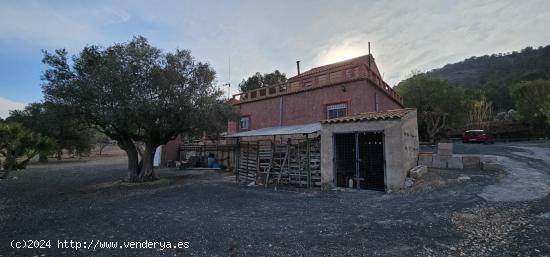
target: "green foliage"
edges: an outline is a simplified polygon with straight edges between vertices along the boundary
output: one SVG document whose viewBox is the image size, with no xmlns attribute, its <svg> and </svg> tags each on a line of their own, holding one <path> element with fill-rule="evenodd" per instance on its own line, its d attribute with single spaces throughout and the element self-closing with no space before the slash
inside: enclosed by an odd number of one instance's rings
<svg viewBox="0 0 550 257">
<path fill-rule="evenodd" d="M 440 112 L 448 114 L 447 122 L 450 124 L 455 124 L 463 121 L 467 112 L 465 111 L 468 107 L 469 99 L 462 88 L 449 85 L 446 80 L 441 79 L 425 74 L 413 74 L 410 78 L 401 82 L 396 88 L 398 92 L 404 99 L 404 106 L 418 108 L 418 113 L 429 112 Z"/>
<path fill-rule="evenodd" d="M 427 74 L 414 73 L 411 77 L 401 82 L 396 88 L 397 92 L 404 98 L 404 106 L 417 108 L 419 117 L 419 134 L 425 139 L 433 140 L 435 135 L 441 130 L 465 121 L 469 100 L 462 88 L 451 86 L 445 80 L 437 78 Z"/>
<path fill-rule="evenodd" d="M 494 110 L 502 111 L 506 111 L 513 108 L 514 103 L 509 93 L 509 87 L 507 84 L 501 83 L 495 81 L 491 81 L 482 86 L 480 91 L 480 95 L 475 97 L 478 99 L 484 98 L 491 103 L 495 103 L 493 107 Z"/>
<path fill-rule="evenodd" d="M 550 123 L 550 80 L 537 79 L 539 80 L 521 82 L 511 88 L 511 94 L 516 104 L 516 106 L 520 119 L 531 125 L 531 128 L 542 127 Z"/>
<path fill-rule="evenodd" d="M 60 153 L 63 149 L 73 153 L 82 154 L 90 151 L 93 143 L 93 130 L 78 121 L 79 120 L 72 116 L 66 109 L 61 106 L 48 103 L 31 103 L 22 110 L 18 110 L 10 112 L 10 117 L 7 118 L 8 121 L 21 123 L 27 128 L 34 132 L 47 137 L 55 144 L 55 152 Z"/>
<path fill-rule="evenodd" d="M 272 85 L 276 85 L 280 83 L 285 83 L 287 80 L 286 75 L 277 70 L 271 73 L 267 73 L 263 75 L 261 73 L 257 72 L 252 76 L 243 81 L 239 84 L 239 88 L 241 92 L 243 92 L 255 89 L 266 86 Z"/>
<path fill-rule="evenodd" d="M 429 74 L 444 79 L 448 80 L 450 84 L 459 86 L 474 92 L 481 90 L 489 102 L 492 102 L 495 111 L 506 111 L 515 107 L 512 99 L 508 93 L 510 87 L 522 81 L 529 81 L 539 79 L 545 79 L 550 77 L 550 46 L 536 48 L 528 47 L 518 52 L 495 54 L 469 58 L 461 62 L 446 65 L 439 69 L 432 70 Z"/>
<path fill-rule="evenodd" d="M 137 152 L 141 156 L 147 176 L 152 174 L 152 157 L 157 146 L 164 144 L 181 134 L 190 135 L 200 135 L 204 132 L 224 128 L 233 109 L 230 105 L 219 100 L 224 93 L 212 85 L 216 72 L 206 63 L 196 61 L 188 50 L 177 50 L 173 53 L 164 53 L 159 49 L 151 46 L 144 37 L 135 37 L 131 41 L 106 47 L 87 46 L 78 55 L 73 57 L 73 66 L 69 65 L 66 50 L 58 50 L 54 53 L 44 52 L 43 62 L 50 67 L 43 75 L 46 102 L 66 108 L 71 114 L 118 142 L 120 147 L 128 152 L 129 164 L 129 179 L 134 180 L 137 175 L 141 180 L 144 176 L 138 164 Z"/>
<path fill-rule="evenodd" d="M 488 101 L 483 95 L 480 100 L 472 100 L 470 106 L 468 113 L 467 122 L 467 127 L 470 129 L 484 129 L 488 130 L 491 122 L 493 118 L 492 107 L 492 103 Z"/>
<path fill-rule="evenodd" d="M 44 137 L 27 129 L 18 123 L 14 123 L 0 122 L 0 154 L 5 158 L 4 169 L 8 170 L 23 169 L 33 157 L 40 153 L 44 153 L 47 154 L 52 152 L 54 148 L 54 143 L 46 137 Z M 19 159 L 23 157 L 23 161 Z"/>
</svg>

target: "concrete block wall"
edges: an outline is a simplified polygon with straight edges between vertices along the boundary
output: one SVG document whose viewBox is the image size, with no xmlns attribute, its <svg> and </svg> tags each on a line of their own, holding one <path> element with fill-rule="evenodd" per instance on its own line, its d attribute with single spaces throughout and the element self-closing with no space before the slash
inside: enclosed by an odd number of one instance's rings
<svg viewBox="0 0 550 257">
<path fill-rule="evenodd" d="M 463 160 L 462 156 L 449 156 L 447 160 L 447 168 L 450 169 L 463 169 Z"/>
<path fill-rule="evenodd" d="M 433 158 L 433 153 L 429 152 L 420 152 L 419 155 L 418 161 L 418 165 L 432 166 Z"/>
<path fill-rule="evenodd" d="M 497 156 L 473 155 L 443 155 L 428 153 L 419 153 L 418 164 L 420 166 L 426 165 L 428 168 L 445 169 L 479 169 L 496 171 L 498 170 L 502 170 L 502 165 L 498 161 Z"/>
<path fill-rule="evenodd" d="M 437 153 L 438 155 L 449 156 L 453 154 L 453 143 L 438 143 Z"/>
<path fill-rule="evenodd" d="M 480 156 L 466 155 L 464 156 L 462 156 L 463 163 L 463 167 L 467 169 L 475 169 L 480 168 Z"/>
</svg>

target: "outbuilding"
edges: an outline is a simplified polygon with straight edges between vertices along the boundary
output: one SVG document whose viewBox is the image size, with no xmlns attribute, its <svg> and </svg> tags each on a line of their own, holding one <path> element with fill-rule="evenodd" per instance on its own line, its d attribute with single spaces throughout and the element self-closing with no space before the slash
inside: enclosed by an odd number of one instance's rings
<svg viewBox="0 0 550 257">
<path fill-rule="evenodd" d="M 408 171 L 417 164 L 419 146 L 417 120 L 417 111 L 413 109 L 398 109 L 380 112 L 367 112 L 349 116 L 321 121 L 321 179 L 323 188 L 340 187 L 351 187 L 359 189 L 368 189 L 386 191 L 393 191 L 403 188 Z"/>
</svg>

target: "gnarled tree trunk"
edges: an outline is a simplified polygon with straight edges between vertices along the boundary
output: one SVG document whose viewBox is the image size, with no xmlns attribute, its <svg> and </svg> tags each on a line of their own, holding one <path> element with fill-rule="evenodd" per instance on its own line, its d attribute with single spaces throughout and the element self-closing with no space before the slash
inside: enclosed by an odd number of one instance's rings
<svg viewBox="0 0 550 257">
<path fill-rule="evenodd" d="M 140 176 L 139 177 L 143 180 L 154 180 L 158 179 L 158 178 L 155 173 L 154 166 L 154 156 L 156 151 L 157 145 L 146 143 L 143 150 L 140 151 L 141 156 L 143 161 L 143 166 L 140 172 Z"/>
<path fill-rule="evenodd" d="M 441 112 L 423 112 L 423 118 L 426 124 L 426 127 L 429 138 L 429 142 L 432 144 L 435 143 L 435 136 L 441 129 L 445 127 L 447 113 Z"/>
<path fill-rule="evenodd" d="M 127 155 L 128 166 L 127 173 L 127 178 L 128 182 L 135 182 L 139 181 L 139 175 L 141 168 L 140 168 L 138 151 L 132 141 L 127 140 L 129 141 L 119 141 L 118 143 L 119 147 L 125 151 Z"/>
</svg>

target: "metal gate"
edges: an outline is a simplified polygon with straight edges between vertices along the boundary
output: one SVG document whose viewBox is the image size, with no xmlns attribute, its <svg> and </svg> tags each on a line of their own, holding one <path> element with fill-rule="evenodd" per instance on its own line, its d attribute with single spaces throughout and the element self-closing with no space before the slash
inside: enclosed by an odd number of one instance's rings
<svg viewBox="0 0 550 257">
<path fill-rule="evenodd" d="M 384 159 L 383 132 L 364 132 L 358 134 L 359 164 L 360 189 L 367 189 L 385 191 L 384 174 Z"/>
<path fill-rule="evenodd" d="M 336 187 L 348 187 L 350 179 L 354 180 L 356 177 L 356 153 L 355 134 L 351 133 L 347 133 L 345 134 L 334 134 L 334 141 L 335 156 L 334 160 L 336 177 Z"/>
<path fill-rule="evenodd" d="M 365 189 L 385 191 L 384 172 L 385 163 L 384 158 L 384 136 L 383 132 L 358 132 L 354 133 L 334 134 L 334 156 L 336 187 L 354 187 L 358 189 Z"/>
</svg>

